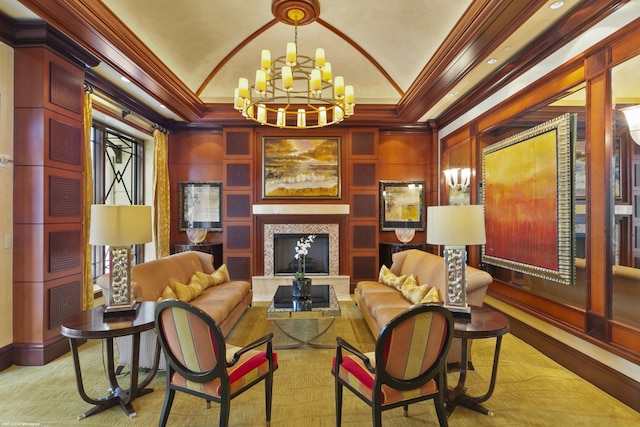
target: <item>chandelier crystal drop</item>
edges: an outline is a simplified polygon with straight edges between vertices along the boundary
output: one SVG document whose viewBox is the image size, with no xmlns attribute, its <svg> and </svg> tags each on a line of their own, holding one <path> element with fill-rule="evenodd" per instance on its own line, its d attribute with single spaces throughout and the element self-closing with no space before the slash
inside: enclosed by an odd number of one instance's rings
<svg viewBox="0 0 640 427">
<path fill-rule="evenodd" d="M 286 54 L 271 60 L 271 52 L 266 49 L 262 50 L 259 67 L 255 73 L 255 79 L 251 85 L 248 78 L 241 77 L 234 93 L 234 108 L 241 112 L 243 116 L 262 125 L 281 128 L 298 129 L 318 128 L 338 123 L 354 114 L 355 100 L 353 85 L 345 85 L 343 76 L 333 77 L 331 63 L 325 60 L 324 48 L 317 48 L 313 57 L 298 54 L 297 43 L 298 22 L 305 18 L 305 11 L 293 8 L 287 11 L 287 19 L 294 22 L 295 34 L 294 42 L 287 43 Z"/>
</svg>

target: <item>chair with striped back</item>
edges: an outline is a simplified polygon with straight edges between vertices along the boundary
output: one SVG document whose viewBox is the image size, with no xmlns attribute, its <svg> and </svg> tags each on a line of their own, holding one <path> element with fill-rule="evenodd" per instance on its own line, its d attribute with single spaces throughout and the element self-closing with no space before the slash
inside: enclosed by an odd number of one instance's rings
<svg viewBox="0 0 640 427">
<path fill-rule="evenodd" d="M 159 340 L 167 361 L 167 381 L 166 392 L 159 425 L 166 426 L 176 390 L 206 399 L 208 409 L 212 400 L 220 404 L 220 427 L 229 425 L 230 405 L 232 399 L 246 390 L 264 380 L 265 385 L 266 421 L 269 426 L 271 415 L 273 374 L 277 367 L 277 356 L 272 349 L 272 334 L 267 335 L 242 348 L 226 344 L 223 334 L 213 319 L 199 308 L 178 300 L 165 300 L 157 304 L 155 315 L 155 324 Z M 267 345 L 265 351 L 256 348 L 263 345 Z"/>
<path fill-rule="evenodd" d="M 373 425 L 377 427 L 382 425 L 382 411 L 402 406 L 406 417 L 409 404 L 424 400 L 433 399 L 440 426 L 447 426 L 447 418 L 444 405 L 445 395 L 446 356 L 452 339 L 454 322 L 451 312 L 439 305 L 416 305 L 392 319 L 383 327 L 375 344 L 375 351 L 364 354 L 338 336 L 336 355 L 333 361 L 332 372 L 335 378 L 336 418 L 336 426 L 341 426 L 343 387 L 349 389 L 372 408 Z"/>
</svg>

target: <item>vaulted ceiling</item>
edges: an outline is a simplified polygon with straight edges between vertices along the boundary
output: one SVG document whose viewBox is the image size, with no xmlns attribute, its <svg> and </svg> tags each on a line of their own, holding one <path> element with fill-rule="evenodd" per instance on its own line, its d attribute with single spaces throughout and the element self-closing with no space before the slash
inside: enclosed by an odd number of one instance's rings
<svg viewBox="0 0 640 427">
<path fill-rule="evenodd" d="M 622 0 L 432 0 L 372 1 L 368 0 L 295 0 L 304 7 L 319 6 L 319 14 L 313 22 L 298 26 L 298 50 L 311 56 L 317 47 L 323 47 L 336 75 L 343 75 L 346 82 L 353 85 L 356 93 L 356 114 L 347 121 L 354 125 L 385 124 L 391 126 L 435 128 L 452 120 L 458 111 L 477 102 L 510 78 L 518 74 L 626 2 Z M 261 48 L 268 48 L 277 56 L 284 54 L 286 43 L 294 39 L 294 27 L 280 22 L 273 10 L 285 0 L 93 0 L 0 0 L 0 11 L 19 27 L 20 23 L 41 19 L 98 58 L 102 63 L 89 72 L 88 80 L 100 85 L 107 83 L 125 98 L 136 100 L 153 114 L 171 123 L 198 126 L 243 125 L 247 123 L 232 107 L 233 91 L 240 77 L 252 79 L 259 64 Z M 556 3 L 565 3 L 561 8 L 552 8 Z"/>
</svg>

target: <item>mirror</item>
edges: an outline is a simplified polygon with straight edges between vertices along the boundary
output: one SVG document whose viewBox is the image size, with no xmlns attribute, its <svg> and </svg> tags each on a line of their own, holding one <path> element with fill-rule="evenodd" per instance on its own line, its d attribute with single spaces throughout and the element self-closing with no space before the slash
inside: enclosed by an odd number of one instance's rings
<svg viewBox="0 0 640 427">
<path fill-rule="evenodd" d="M 640 83 L 637 77 L 637 71 L 640 66 L 640 57 L 635 57 L 612 68 L 613 136 L 614 146 L 612 194 L 615 199 L 615 207 L 611 220 L 612 227 L 614 231 L 612 239 L 613 247 L 612 257 L 614 264 L 611 269 L 612 297 L 612 319 L 636 327 L 640 328 L 640 316 L 638 316 L 638 300 L 640 281 L 640 246 L 636 241 L 638 237 L 635 231 L 640 221 L 637 203 L 640 187 L 633 184 L 637 183 L 636 171 L 640 166 L 640 145 L 631 138 L 627 119 L 621 109 L 640 104 Z"/>
</svg>

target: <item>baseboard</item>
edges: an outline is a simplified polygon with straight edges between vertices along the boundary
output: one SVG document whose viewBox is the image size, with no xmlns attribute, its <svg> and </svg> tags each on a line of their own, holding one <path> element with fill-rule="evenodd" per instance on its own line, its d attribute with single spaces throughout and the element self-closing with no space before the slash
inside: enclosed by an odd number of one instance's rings
<svg viewBox="0 0 640 427">
<path fill-rule="evenodd" d="M 13 365 L 12 350 L 13 345 L 11 344 L 10 344 L 2 348 L 0 348 L 0 372 L 8 368 Z"/>
<path fill-rule="evenodd" d="M 523 320 L 511 310 L 501 310 L 503 303 L 490 297 L 485 300 L 485 304 L 504 313 L 510 320 L 510 333 L 532 346 L 545 355 L 586 380 L 623 403 L 640 412 L 640 382 L 635 379 L 589 355 L 573 346 L 556 338 L 542 330 Z"/>
</svg>

